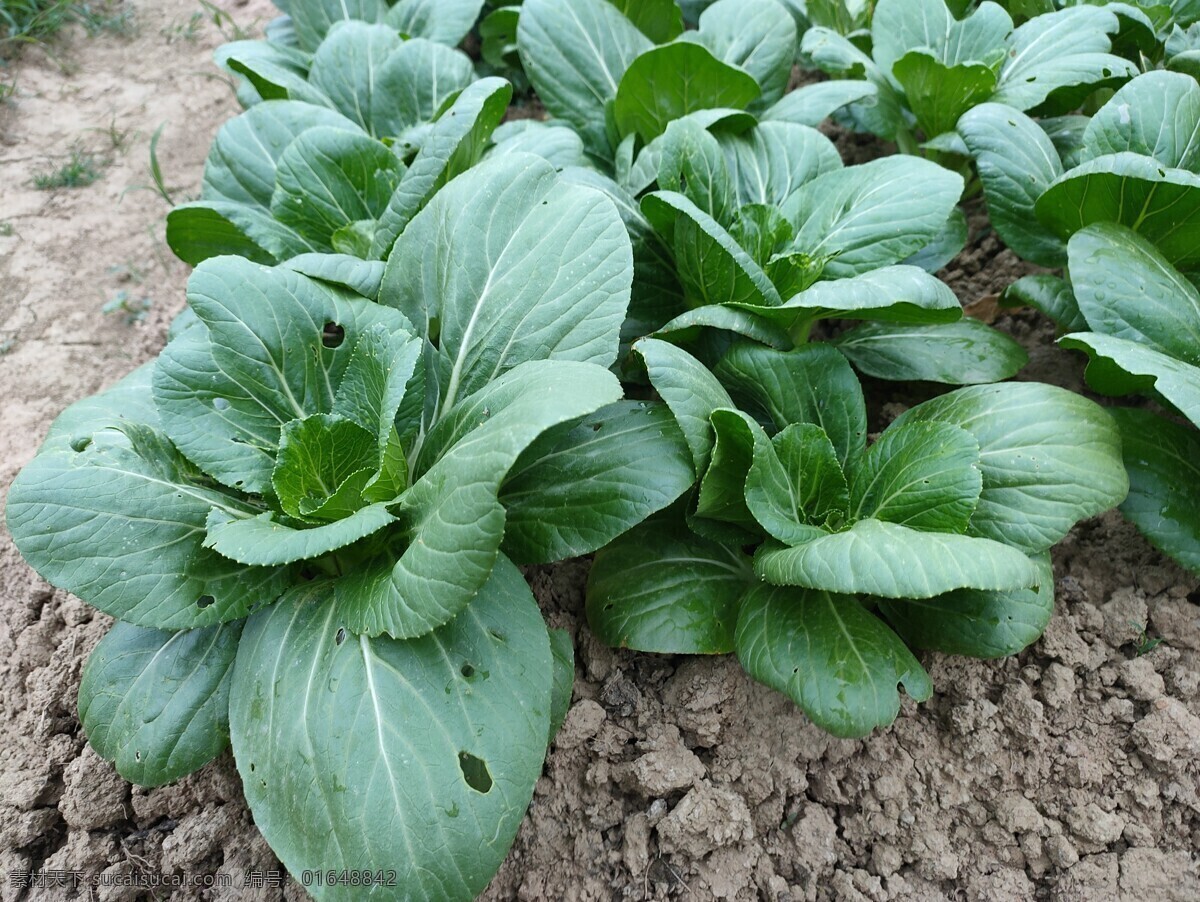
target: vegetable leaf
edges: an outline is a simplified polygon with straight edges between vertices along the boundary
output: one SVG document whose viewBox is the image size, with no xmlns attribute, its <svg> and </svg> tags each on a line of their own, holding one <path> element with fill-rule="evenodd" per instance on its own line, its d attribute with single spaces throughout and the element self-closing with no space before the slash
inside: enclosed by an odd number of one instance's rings
<svg viewBox="0 0 1200 902">
<path fill-rule="evenodd" d="M 257 825 L 277 855 L 294 874 L 306 869 L 397 870 L 399 886 L 424 895 L 468 898 L 481 891 L 498 867 L 512 841 L 541 769 L 549 730 L 553 668 L 547 632 L 532 597 L 515 567 L 503 560 L 468 610 L 434 634 L 412 641 L 353 636 L 327 585 L 305 588 L 249 620 L 238 653 L 229 700 L 234 751 L 246 796 Z M 349 899 L 362 889 L 346 887 L 336 896 Z"/>
<path fill-rule="evenodd" d="M 917 660 L 892 631 L 853 597 L 824 591 L 760 585 L 745 595 L 738 621 L 736 643 L 738 660 L 753 678 L 791 697 L 818 726 L 840 737 L 859 737 L 894 720 L 901 706 L 896 686 L 901 683 L 910 696 L 920 702 L 932 695 L 932 684 Z"/>
<path fill-rule="evenodd" d="M 242 621 L 172 633 L 142 628 L 118 621 L 94 650 L 85 666 L 79 692 L 79 713 L 89 742 L 104 759 L 111 761 L 124 779 L 146 786 L 157 786 L 177 780 L 206 764 L 227 748 L 229 741 L 228 704 L 231 673 L 242 628 Z M 170 693 L 163 692 L 163 685 L 172 687 Z"/>
<path fill-rule="evenodd" d="M 666 516 L 651 520 L 625 534 L 599 552 L 592 567 L 587 588 L 587 614 L 590 627 L 597 637 L 610 646 L 665 653 L 717 654 L 732 651 L 740 599 L 754 579 L 749 560 L 737 550 L 700 537 Z"/>
</svg>

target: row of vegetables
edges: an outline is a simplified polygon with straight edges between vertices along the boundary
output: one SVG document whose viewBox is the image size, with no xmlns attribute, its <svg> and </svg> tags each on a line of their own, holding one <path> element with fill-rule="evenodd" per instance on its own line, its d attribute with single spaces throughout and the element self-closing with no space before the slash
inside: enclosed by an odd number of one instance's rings
<svg viewBox="0 0 1200 902">
<path fill-rule="evenodd" d="M 319 897 L 473 898 L 501 864 L 531 797 L 548 744 L 570 701 L 571 637 L 547 628 L 516 565 L 597 553 L 587 589 L 587 620 L 601 641 L 651 652 L 735 654 L 752 677 L 790 696 L 817 725 L 853 737 L 893 721 L 904 692 L 922 701 L 933 687 L 911 648 L 985 657 L 1014 654 L 1042 634 L 1054 605 L 1049 549 L 1079 520 L 1116 506 L 1181 565 L 1200 570 L 1200 181 L 1199 5 L 1074 5 L 815 0 L 537 0 L 488 10 L 477 0 L 289 0 L 263 41 L 237 41 L 217 51 L 247 109 L 220 130 L 207 159 L 201 197 L 169 214 L 168 243 L 196 271 L 165 351 L 113 387 L 66 410 L 9 492 L 7 520 L 21 553 L 44 577 L 118 619 L 85 670 L 79 708 L 90 743 L 129 780 L 155 786 L 192 772 L 232 745 L 248 802 L 266 839 L 292 873 L 336 871 L 375 877 L 309 887 Z M 1035 306 L 1062 326 L 1061 345 L 1087 352 L 1092 387 L 1154 402 L 1109 409 L 1055 386 L 1008 380 L 1027 360 L 1013 339 L 964 313 L 938 272 L 968 240 L 961 200 L 982 190 L 993 228 L 1019 256 L 1065 274 L 1026 276 L 1005 291 L 1004 302 Z M 859 371 L 876 379 L 941 383 L 956 388 L 906 411 L 871 441 Z M 895 141 L 902 153 L 847 167 L 817 125 L 831 115 L 844 126 Z M 548 118 L 509 118 L 514 86 L 544 105 Z M 796 61 L 836 77 L 791 90 Z"/>
</svg>

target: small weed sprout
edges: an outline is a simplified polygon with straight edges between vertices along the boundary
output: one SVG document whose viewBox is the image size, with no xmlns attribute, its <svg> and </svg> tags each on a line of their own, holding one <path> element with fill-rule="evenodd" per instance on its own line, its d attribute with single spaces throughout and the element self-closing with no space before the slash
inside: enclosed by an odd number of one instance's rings
<svg viewBox="0 0 1200 902">
<path fill-rule="evenodd" d="M 227 12 L 208 0 L 199 0 L 202 9 L 207 12 L 212 22 L 227 42 L 246 40 L 253 38 L 257 21 L 247 28 L 242 26 Z"/>
<path fill-rule="evenodd" d="M 35 174 L 33 178 L 33 186 L 40 190 L 54 190 L 62 188 L 85 187 L 95 182 L 101 175 L 106 162 L 92 153 L 76 147 L 71 152 L 68 161 L 61 166 Z"/>
<path fill-rule="evenodd" d="M 1148 633 L 1148 624 L 1140 624 L 1135 621 L 1129 621 L 1129 625 L 1138 632 L 1137 636 L 1133 639 L 1132 644 L 1135 657 L 1141 657 L 1151 652 L 1165 641 L 1160 637 L 1150 637 Z"/>
</svg>

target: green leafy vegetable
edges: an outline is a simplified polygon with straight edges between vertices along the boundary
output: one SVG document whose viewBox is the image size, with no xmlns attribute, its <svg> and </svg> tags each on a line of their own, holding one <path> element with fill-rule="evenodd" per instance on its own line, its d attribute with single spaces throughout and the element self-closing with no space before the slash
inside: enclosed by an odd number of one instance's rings
<svg viewBox="0 0 1200 902">
<path fill-rule="evenodd" d="M 601 552 L 588 591 L 587 611 L 594 630 L 608 642 L 646 650 L 710 653 L 728 650 L 729 622 L 736 620 L 732 646 L 749 674 L 792 697 L 818 725 L 838 735 L 857 736 L 890 722 L 899 709 L 898 684 L 920 701 L 933 691 L 928 678 L 904 643 L 985 657 L 1013 653 L 1039 637 L 1053 605 L 1053 580 L 1045 551 L 1076 522 L 1119 503 L 1128 489 L 1116 426 L 1098 405 L 1063 390 L 1030 382 L 962 388 L 908 410 L 867 447 L 864 397 L 844 358 L 826 344 L 783 351 L 743 342 L 732 345 L 711 373 L 682 350 L 649 338 L 638 345 L 650 376 L 692 445 L 699 481 L 687 504 L 648 521 Z M 754 577 L 747 575 L 743 558 L 752 545 Z"/>
</svg>

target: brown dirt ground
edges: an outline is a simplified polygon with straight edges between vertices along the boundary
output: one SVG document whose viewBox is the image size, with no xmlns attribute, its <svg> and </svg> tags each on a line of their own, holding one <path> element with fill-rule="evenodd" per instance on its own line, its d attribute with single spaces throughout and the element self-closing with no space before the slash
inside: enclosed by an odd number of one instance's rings
<svg viewBox="0 0 1200 902">
<path fill-rule="evenodd" d="M 786 699 L 748 680 L 733 661 L 633 654 L 604 649 L 591 637 L 581 616 L 585 562 L 532 570 L 529 577 L 550 621 L 576 636 L 577 678 L 573 702 L 514 848 L 486 900 L 734 899 L 811 900 L 1200 899 L 1200 580 L 1164 561 L 1116 514 L 1082 523 L 1055 552 L 1059 607 L 1044 639 L 1017 658 L 990 663 L 926 655 L 938 695 L 924 706 L 906 703 L 897 724 L 862 741 L 834 740 L 815 729 Z M 208 142 L 237 106 L 208 60 L 221 35 L 207 22 L 191 42 L 176 31 L 198 8 L 192 0 L 135 0 L 139 32 L 131 39 L 74 36 L 49 55 L 29 51 L 14 71 L 17 95 L 0 114 L 0 222 L 12 225 L 0 242 L 0 492 L 28 459 L 59 409 L 117 379 L 162 346 L 167 321 L 181 307 L 186 268 L 171 258 L 161 238 L 166 204 L 148 190 L 148 137 L 165 122 L 159 158 L 178 199 L 196 188 Z M 233 890 L 107 888 L 97 899 L 301 899 L 299 886 L 246 888 L 244 872 L 279 868 L 241 800 L 240 783 L 228 755 L 179 784 L 150 791 L 129 786 L 87 747 L 74 710 L 81 664 L 107 627 L 107 618 L 36 578 L 0 529 L 0 783 L 0 871 L 39 868 L 161 876 L 226 873 Z M 982 233 L 944 275 L 968 305 L 987 298 L 1026 270 L 990 236 Z M 1079 364 L 1048 347 L 1052 327 L 1029 312 L 999 313 L 997 322 L 1032 348 L 1034 376 L 1078 388 Z M 31 188 L 32 175 L 64 160 L 75 142 L 111 161 L 91 187 L 45 193 Z M 120 291 L 152 302 L 139 323 L 100 309 Z M 18 891 L 4 881 L 0 900 L 71 898 L 62 890 Z M 229 7 L 242 25 L 269 16 L 267 0 Z M 1144 655 L 1147 635 L 1163 641 Z M 114 147 L 111 124 L 126 136 Z"/>
</svg>

